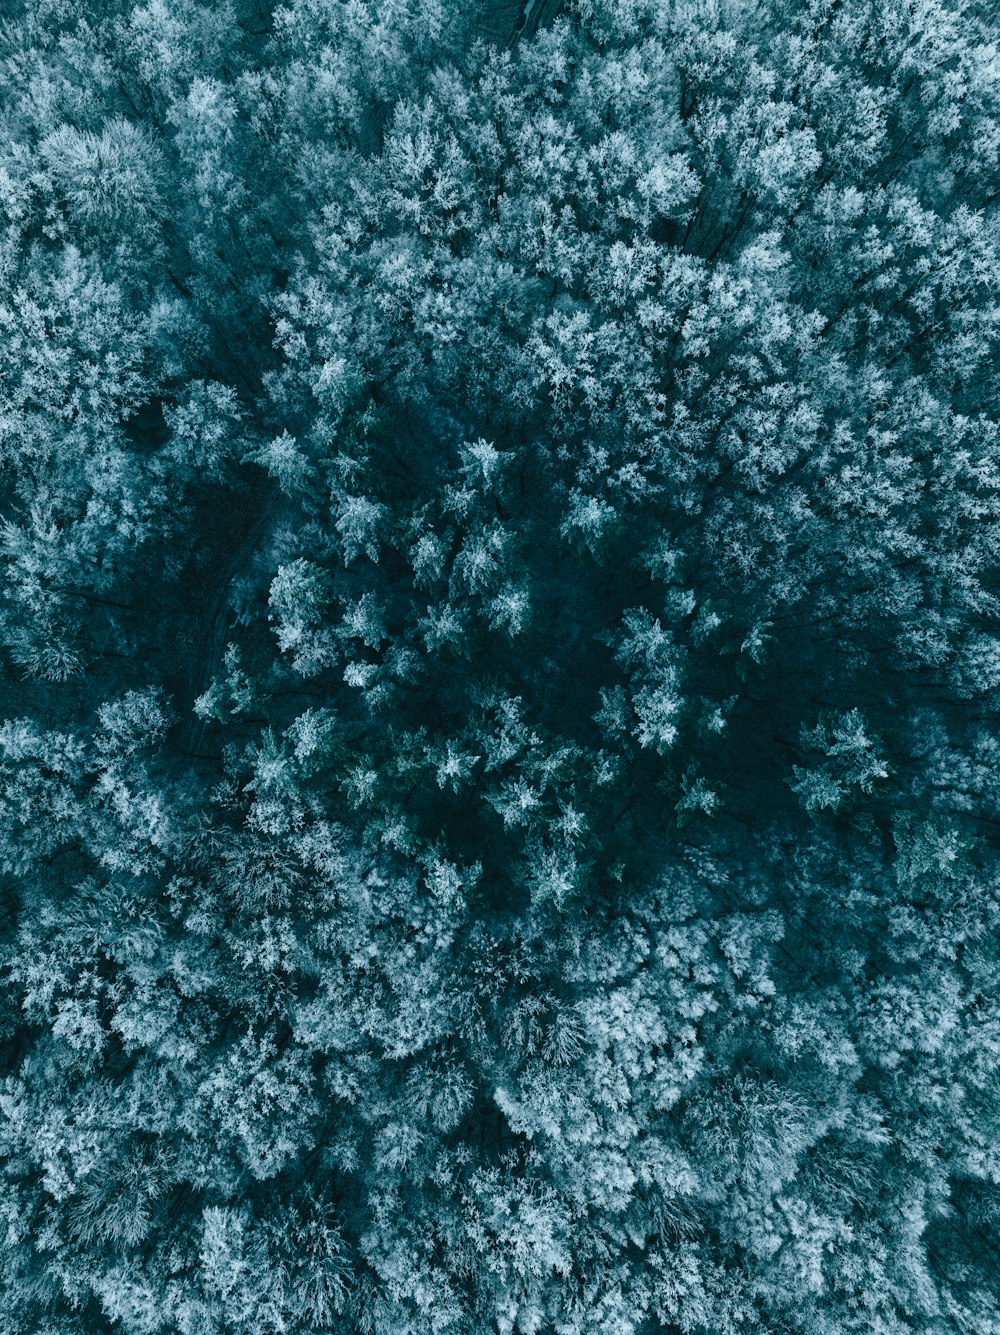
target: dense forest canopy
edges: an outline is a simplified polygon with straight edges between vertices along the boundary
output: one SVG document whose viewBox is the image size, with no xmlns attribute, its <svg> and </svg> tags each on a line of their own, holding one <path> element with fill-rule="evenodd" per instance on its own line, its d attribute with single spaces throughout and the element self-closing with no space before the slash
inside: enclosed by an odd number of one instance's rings
<svg viewBox="0 0 1000 1335">
<path fill-rule="evenodd" d="M 6 0 L 0 20 L 0 924 L 0 1214 L 4 1223 L 0 1327 L 8 1335 L 913 1335 L 1000 1335 L 1000 17 L 978 0 L 574 0 L 528 6 L 424 0 Z"/>
</svg>

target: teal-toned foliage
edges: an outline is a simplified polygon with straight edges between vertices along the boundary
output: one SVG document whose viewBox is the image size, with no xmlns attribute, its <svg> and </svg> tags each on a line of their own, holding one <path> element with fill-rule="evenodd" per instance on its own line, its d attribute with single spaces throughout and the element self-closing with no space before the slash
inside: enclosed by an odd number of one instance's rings
<svg viewBox="0 0 1000 1335">
<path fill-rule="evenodd" d="M 0 23 L 0 1098 L 0 1332 L 52 1335 L 1000 1335 L 1000 584 L 1000 22 L 978 0 L 542 0 L 529 6 L 425 0 L 7 0 Z"/>
</svg>

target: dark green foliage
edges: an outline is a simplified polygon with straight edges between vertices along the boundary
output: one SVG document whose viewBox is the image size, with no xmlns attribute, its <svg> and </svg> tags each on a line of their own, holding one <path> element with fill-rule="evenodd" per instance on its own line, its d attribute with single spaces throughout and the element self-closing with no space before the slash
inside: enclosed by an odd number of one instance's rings
<svg viewBox="0 0 1000 1335">
<path fill-rule="evenodd" d="M 0 633 L 4 702 L 0 727 L 0 1208 L 4 1222 L 0 1329 L 13 1335 L 333 1335 L 1000 1334 L 999 592 L 1000 75 L 996 14 L 971 0 L 828 0 L 767 7 L 731 0 L 596 0 L 469 8 L 437 0 L 45 2 L 7 5 L 0 26 Z"/>
</svg>

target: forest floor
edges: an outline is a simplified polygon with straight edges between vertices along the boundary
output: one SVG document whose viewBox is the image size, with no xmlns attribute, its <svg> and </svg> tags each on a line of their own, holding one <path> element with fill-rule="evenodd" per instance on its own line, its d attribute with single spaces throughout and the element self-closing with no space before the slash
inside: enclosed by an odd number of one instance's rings
<svg viewBox="0 0 1000 1335">
<path fill-rule="evenodd" d="M 526 6 L 525 0 L 481 0 L 478 10 L 477 25 L 481 38 L 498 46 L 509 46 L 519 17 Z M 524 34 L 529 37 L 540 28 L 551 24 L 563 0 L 541 0 Z"/>
<path fill-rule="evenodd" d="M 483 40 L 499 46 L 505 46 L 509 43 L 517 20 L 524 6 L 523 0 L 482 0 L 478 7 L 477 27 Z"/>
</svg>

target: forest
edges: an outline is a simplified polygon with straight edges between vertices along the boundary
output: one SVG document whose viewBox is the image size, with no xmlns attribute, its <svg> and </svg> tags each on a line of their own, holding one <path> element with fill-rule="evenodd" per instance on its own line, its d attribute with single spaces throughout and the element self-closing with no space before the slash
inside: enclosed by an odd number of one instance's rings
<svg viewBox="0 0 1000 1335">
<path fill-rule="evenodd" d="M 294 0 L 2 0 L 0 46 L 0 1335 L 1000 1335 L 1000 8 L 991 0 Z"/>
</svg>

